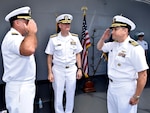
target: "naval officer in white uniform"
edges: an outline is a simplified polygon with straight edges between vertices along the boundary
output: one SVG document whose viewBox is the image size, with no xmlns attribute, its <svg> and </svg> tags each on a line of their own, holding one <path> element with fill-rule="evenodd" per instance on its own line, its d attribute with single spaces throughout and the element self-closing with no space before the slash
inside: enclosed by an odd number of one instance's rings
<svg viewBox="0 0 150 113">
<path fill-rule="evenodd" d="M 106 29 L 106 30 L 98 42 L 97 45 L 98 50 L 102 50 L 104 52 L 108 52 L 108 69 L 109 85 L 107 95 L 107 101 L 108 113 L 137 113 L 137 106 L 141 95 L 147 80 L 147 69 L 149 68 L 146 61 L 144 49 L 134 40 L 129 35 L 130 31 L 134 30 L 136 26 L 135 25 L 131 20 L 123 16 L 117 15 L 118 16 L 114 16 L 113 21 L 109 29 Z M 105 39 L 106 40 L 110 37 L 110 33 L 111 34 L 114 41 L 105 43 Z"/>
<path fill-rule="evenodd" d="M 37 27 L 35 22 L 31 17 L 31 11 L 30 7 L 26 6 L 28 7 L 22 7 L 14 10 L 8 14 L 5 18 L 6 21 L 10 23 L 11 28 L 10 29 L 5 36 L 3 40 L 1 48 L 4 67 L 3 81 L 6 82 L 5 95 L 6 102 L 6 106 L 8 110 L 9 113 L 33 113 L 33 107 L 35 95 L 35 87 L 36 67 L 34 55 L 34 54 L 37 47 L 37 39 L 36 35 L 37 31 Z"/>
<path fill-rule="evenodd" d="M 80 79 L 82 77 L 81 60 L 80 52 L 82 51 L 82 47 L 81 45 L 77 34 L 74 34 L 69 32 L 71 27 L 71 22 L 73 18 L 72 15 L 68 14 L 62 14 L 56 18 L 56 22 L 58 23 L 58 27 L 60 28 L 60 32 L 57 34 L 51 36 L 47 45 L 45 52 L 48 56 L 47 55 L 48 73 L 48 78 L 51 83 L 52 81 L 52 85 L 54 90 L 54 103 L 55 113 L 72 113 L 73 111 L 74 104 L 74 100 L 76 84 L 76 79 Z M 65 109 L 64 111 L 62 102 L 64 90 L 65 88 L 66 96 L 66 102 Z"/>
<path fill-rule="evenodd" d="M 147 41 L 144 40 L 144 34 L 145 36 L 144 32 L 139 32 L 137 35 L 138 39 L 137 42 L 142 46 L 145 51 L 145 54 L 148 59 L 148 45 Z"/>
</svg>

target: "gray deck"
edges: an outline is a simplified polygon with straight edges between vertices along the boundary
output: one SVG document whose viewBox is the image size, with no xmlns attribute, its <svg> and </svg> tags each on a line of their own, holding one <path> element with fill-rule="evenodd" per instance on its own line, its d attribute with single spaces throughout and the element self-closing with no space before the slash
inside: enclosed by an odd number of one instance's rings
<svg viewBox="0 0 150 113">
<path fill-rule="evenodd" d="M 75 98 L 75 102 L 74 113 L 107 113 L 106 98 L 106 93 L 108 82 L 106 77 L 102 75 L 103 76 L 96 77 L 93 79 L 96 92 L 88 93 L 84 93 L 82 89 L 84 85 L 84 84 L 83 80 L 82 82 L 78 81 L 79 82 L 77 88 L 77 92 Z M 150 82 L 149 77 L 145 88 L 140 98 L 140 102 L 138 108 L 138 113 L 150 113 Z"/>
</svg>

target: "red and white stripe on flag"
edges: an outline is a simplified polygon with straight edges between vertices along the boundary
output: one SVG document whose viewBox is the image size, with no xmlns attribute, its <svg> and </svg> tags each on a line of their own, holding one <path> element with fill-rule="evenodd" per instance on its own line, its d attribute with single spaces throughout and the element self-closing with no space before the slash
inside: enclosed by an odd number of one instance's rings
<svg viewBox="0 0 150 113">
<path fill-rule="evenodd" d="M 82 53 L 82 66 L 83 72 L 85 77 L 88 78 L 89 77 L 88 72 L 88 49 L 91 45 L 89 34 L 87 29 L 86 20 L 86 16 L 85 14 L 83 19 L 82 34 L 82 41 L 81 39 L 82 43 L 83 50 Z"/>
</svg>

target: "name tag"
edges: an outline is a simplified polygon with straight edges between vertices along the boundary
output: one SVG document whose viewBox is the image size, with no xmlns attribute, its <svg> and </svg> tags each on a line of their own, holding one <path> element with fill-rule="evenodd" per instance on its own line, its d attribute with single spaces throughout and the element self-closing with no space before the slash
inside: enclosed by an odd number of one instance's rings
<svg viewBox="0 0 150 113">
<path fill-rule="evenodd" d="M 76 42 L 72 41 L 71 44 L 72 45 L 76 45 Z"/>
</svg>

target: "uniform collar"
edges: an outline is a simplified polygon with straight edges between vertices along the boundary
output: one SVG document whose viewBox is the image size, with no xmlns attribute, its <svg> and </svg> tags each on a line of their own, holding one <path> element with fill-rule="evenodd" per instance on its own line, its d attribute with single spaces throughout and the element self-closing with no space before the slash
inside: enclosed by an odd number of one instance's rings
<svg viewBox="0 0 150 113">
<path fill-rule="evenodd" d="M 60 31 L 58 34 L 58 39 L 62 41 L 68 41 L 73 38 L 72 37 L 72 36 L 70 32 L 69 31 L 69 35 L 65 37 L 62 36 Z"/>
<path fill-rule="evenodd" d="M 129 42 L 129 40 L 131 40 L 130 36 L 129 36 L 122 42 L 118 44 L 123 45 Z"/>
<path fill-rule="evenodd" d="M 15 33 L 19 35 L 21 35 L 16 29 L 12 28 L 10 29 L 11 33 Z"/>
<path fill-rule="evenodd" d="M 131 40 L 131 37 L 129 35 L 125 40 L 125 41 L 117 44 L 119 48 L 120 47 L 127 48 L 128 46 L 129 40 Z"/>
</svg>

